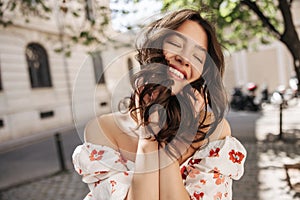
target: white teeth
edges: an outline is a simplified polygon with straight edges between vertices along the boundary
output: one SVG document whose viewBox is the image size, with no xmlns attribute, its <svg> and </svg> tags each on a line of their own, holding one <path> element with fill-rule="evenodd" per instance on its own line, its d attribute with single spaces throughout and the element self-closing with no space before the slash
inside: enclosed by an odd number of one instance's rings
<svg viewBox="0 0 300 200">
<path fill-rule="evenodd" d="M 181 79 L 184 79 L 184 75 L 179 71 L 174 68 L 170 67 L 169 66 L 169 71 L 173 73 L 175 75 Z"/>
</svg>

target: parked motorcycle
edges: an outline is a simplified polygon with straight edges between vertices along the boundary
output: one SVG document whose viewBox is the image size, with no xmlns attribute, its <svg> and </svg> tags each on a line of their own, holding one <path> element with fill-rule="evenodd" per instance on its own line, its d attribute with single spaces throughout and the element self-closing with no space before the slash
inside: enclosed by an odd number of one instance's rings
<svg viewBox="0 0 300 200">
<path fill-rule="evenodd" d="M 241 87 L 235 87 L 233 91 L 232 96 L 230 103 L 231 108 L 234 110 L 241 111 L 241 110 L 250 111 L 257 111 L 261 110 L 261 99 L 257 99 L 255 92 L 257 89 L 257 85 L 254 83 L 248 83 L 247 86 L 247 93 L 244 93 Z M 267 98 L 269 97 L 265 97 L 263 98 Z"/>
</svg>

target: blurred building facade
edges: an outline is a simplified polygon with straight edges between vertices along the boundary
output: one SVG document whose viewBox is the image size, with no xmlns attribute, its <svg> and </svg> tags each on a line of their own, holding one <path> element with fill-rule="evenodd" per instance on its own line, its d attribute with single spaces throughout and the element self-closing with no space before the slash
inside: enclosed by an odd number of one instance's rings
<svg viewBox="0 0 300 200">
<path fill-rule="evenodd" d="M 32 17 L 26 23 L 22 15 L 13 14 L 14 24 L 5 28 L 0 26 L 0 142 L 17 139 L 27 135 L 42 134 L 47 131 L 61 127 L 66 127 L 85 122 L 99 114 L 110 112 L 112 107 L 111 97 L 117 86 L 124 93 L 129 87 L 129 70 L 134 64 L 133 54 L 130 48 L 124 47 L 114 48 L 113 45 L 87 47 L 79 44 L 71 46 L 71 53 L 69 57 L 62 53 L 55 52 L 56 48 L 66 44 L 61 37 L 63 26 L 78 24 L 78 30 L 84 20 L 89 20 L 87 16 L 93 13 L 82 14 L 85 18 L 77 18 L 70 16 L 63 16 L 60 12 L 60 1 L 48 1 L 49 6 L 54 10 L 49 20 L 44 20 L 37 17 Z M 82 6 L 84 8 L 88 5 L 90 9 L 82 9 L 85 13 L 91 11 L 94 1 L 86 0 Z M 107 31 L 110 36 L 120 37 L 108 24 Z M 116 85 L 115 80 L 124 79 L 124 83 Z M 109 6 L 109 0 L 99 2 L 105 6 Z M 69 38 L 66 32 L 63 38 Z"/>
</svg>

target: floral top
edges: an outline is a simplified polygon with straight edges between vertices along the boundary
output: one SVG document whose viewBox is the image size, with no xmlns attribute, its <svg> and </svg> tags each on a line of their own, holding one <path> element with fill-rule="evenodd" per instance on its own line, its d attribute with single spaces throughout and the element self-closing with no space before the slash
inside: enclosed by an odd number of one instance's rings
<svg viewBox="0 0 300 200">
<path fill-rule="evenodd" d="M 196 151 L 194 155 L 188 159 L 181 166 L 181 171 L 183 182 L 189 194 L 191 200 L 221 199 L 226 200 L 232 199 L 232 179 L 238 180 L 243 175 L 244 169 L 244 164 L 246 156 L 246 151 L 242 144 L 234 137 L 228 136 L 223 140 L 218 140 L 210 142 L 204 149 Z M 109 147 L 89 143 L 85 143 L 76 148 L 72 156 L 75 169 L 82 177 L 83 182 L 87 183 L 91 192 L 86 196 L 84 200 L 105 200 L 109 199 L 116 200 L 121 200 L 125 198 L 129 189 L 134 171 L 134 163 L 128 160 L 124 160 L 119 152 Z"/>
</svg>

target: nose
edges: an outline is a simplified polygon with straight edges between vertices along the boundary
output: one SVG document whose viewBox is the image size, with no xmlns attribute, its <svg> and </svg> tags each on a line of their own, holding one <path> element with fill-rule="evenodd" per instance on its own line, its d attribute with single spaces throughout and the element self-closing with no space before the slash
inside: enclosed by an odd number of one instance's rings
<svg viewBox="0 0 300 200">
<path fill-rule="evenodd" d="M 182 65 L 187 66 L 185 67 L 190 67 L 190 64 L 188 60 L 179 55 L 176 55 L 175 58 L 176 61 L 178 62 Z"/>
</svg>

